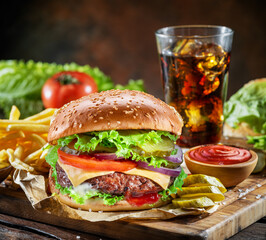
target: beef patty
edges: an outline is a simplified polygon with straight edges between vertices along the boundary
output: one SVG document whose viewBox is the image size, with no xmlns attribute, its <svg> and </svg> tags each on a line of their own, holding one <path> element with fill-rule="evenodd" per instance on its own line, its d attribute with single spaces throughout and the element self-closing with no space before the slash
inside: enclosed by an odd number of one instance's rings
<svg viewBox="0 0 266 240">
<path fill-rule="evenodd" d="M 149 179 L 141 176 L 133 175 L 129 175 L 119 172 L 115 172 L 107 175 L 99 176 L 88 180 L 85 182 L 91 184 L 93 189 L 96 189 L 102 192 L 111 194 L 112 195 L 120 195 L 131 196 L 135 197 L 150 193 L 156 193 L 163 190 L 161 186 Z M 56 166 L 57 176 L 58 183 L 63 187 L 68 187 L 72 186 L 72 184 L 64 170 L 60 166 L 57 162 Z M 169 186 L 173 183 L 174 179 L 172 177 Z"/>
</svg>

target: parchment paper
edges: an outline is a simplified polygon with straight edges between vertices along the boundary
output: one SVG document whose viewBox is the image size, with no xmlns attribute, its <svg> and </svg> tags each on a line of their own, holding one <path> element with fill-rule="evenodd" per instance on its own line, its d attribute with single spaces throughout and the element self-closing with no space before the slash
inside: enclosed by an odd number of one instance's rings
<svg viewBox="0 0 266 240">
<path fill-rule="evenodd" d="M 34 209 L 45 212 L 49 214 L 53 214 L 58 216 L 67 217 L 79 220 L 87 220 L 92 222 L 103 221 L 114 221 L 120 219 L 168 219 L 173 218 L 177 216 L 196 215 L 203 214 L 209 214 L 215 211 L 218 207 L 217 205 L 207 210 L 203 209 L 198 209 L 184 210 L 179 208 L 175 208 L 170 204 L 163 207 L 150 209 L 150 210 L 133 211 L 115 212 L 94 212 L 84 211 L 72 208 L 66 205 L 59 202 L 56 198 L 52 196 L 48 196 L 46 189 L 46 180 L 44 176 L 40 175 L 34 175 L 28 172 L 22 170 L 16 169 L 14 173 L 14 182 L 20 186 L 31 203 Z"/>
</svg>

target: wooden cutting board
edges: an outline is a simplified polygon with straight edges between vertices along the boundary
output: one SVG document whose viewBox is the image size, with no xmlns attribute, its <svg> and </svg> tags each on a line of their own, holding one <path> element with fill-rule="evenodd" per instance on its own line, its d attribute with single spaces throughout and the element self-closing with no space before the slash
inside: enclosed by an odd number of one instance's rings
<svg viewBox="0 0 266 240">
<path fill-rule="evenodd" d="M 266 170 L 258 174 L 252 175 L 247 179 L 235 187 L 229 189 L 225 194 L 225 199 L 216 212 L 208 216 L 199 216 L 181 217 L 168 220 L 121 220 L 113 222 L 98 222 L 92 223 L 87 221 L 77 220 L 62 217 L 52 216 L 47 213 L 34 210 L 25 195 L 21 190 L 13 190 L 0 185 L 0 213 L 11 215 L 40 222 L 80 231 L 91 233 L 102 236 L 106 236 L 117 239 L 172 239 L 213 239 L 217 240 L 227 238 L 235 234 L 244 228 L 250 225 L 266 215 Z"/>
<path fill-rule="evenodd" d="M 14 216 L 63 227 L 67 228 L 119 239 L 161 239 L 167 237 L 167 239 L 224 239 L 229 237 L 255 222 L 266 215 L 266 170 L 264 172 L 250 177 L 236 187 L 229 190 L 225 195 L 226 198 L 217 211 L 209 216 L 200 216 L 182 217 L 169 220 L 139 220 L 108 222 L 98 222 L 94 223 L 55 216 L 34 210 L 22 191 L 9 189 L 5 187 L 0 187 L 0 212 Z"/>
</svg>

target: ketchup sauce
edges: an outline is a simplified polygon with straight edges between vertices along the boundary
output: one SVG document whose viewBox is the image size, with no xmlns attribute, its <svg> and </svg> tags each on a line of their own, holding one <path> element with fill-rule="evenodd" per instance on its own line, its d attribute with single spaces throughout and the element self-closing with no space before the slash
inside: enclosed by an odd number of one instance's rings
<svg viewBox="0 0 266 240">
<path fill-rule="evenodd" d="M 158 201 L 160 197 L 158 193 L 151 193 L 149 194 L 145 194 L 139 197 L 133 197 L 131 196 L 126 198 L 127 202 L 132 205 L 134 206 L 138 206 L 138 207 L 143 205 L 146 204 L 153 204 Z"/>
<path fill-rule="evenodd" d="M 251 159 L 251 154 L 248 150 L 241 148 L 234 147 L 225 145 L 207 145 L 205 146 L 193 149 L 189 152 L 189 157 L 193 160 L 198 161 L 204 163 L 218 165 L 225 165 L 236 164 L 240 163 L 245 162 Z"/>
</svg>

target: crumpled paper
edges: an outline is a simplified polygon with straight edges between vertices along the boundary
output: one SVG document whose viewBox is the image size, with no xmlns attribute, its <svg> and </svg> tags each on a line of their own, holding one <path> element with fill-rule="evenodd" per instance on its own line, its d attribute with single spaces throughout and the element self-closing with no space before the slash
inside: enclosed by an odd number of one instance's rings
<svg viewBox="0 0 266 240">
<path fill-rule="evenodd" d="M 150 210 L 111 212 L 92 212 L 75 209 L 68 206 L 64 204 L 59 202 L 56 198 L 47 194 L 46 189 L 46 178 L 42 175 L 34 175 L 28 172 L 22 170 L 16 169 L 13 176 L 14 182 L 20 186 L 31 203 L 34 209 L 59 216 L 64 217 L 80 220 L 85 220 L 93 222 L 102 221 L 113 221 L 121 219 L 170 219 L 179 216 L 194 215 L 205 214 L 209 214 L 217 210 L 218 206 L 215 206 L 208 210 L 202 209 L 198 209 L 184 210 L 179 208 L 175 208 L 170 204 L 163 207 L 150 209 Z"/>
</svg>

